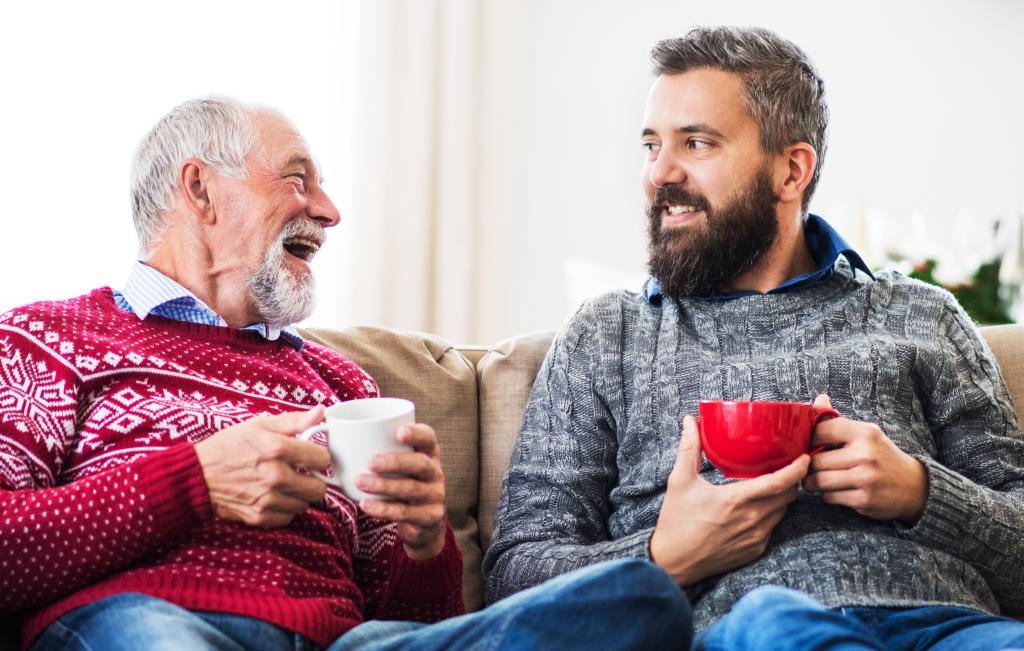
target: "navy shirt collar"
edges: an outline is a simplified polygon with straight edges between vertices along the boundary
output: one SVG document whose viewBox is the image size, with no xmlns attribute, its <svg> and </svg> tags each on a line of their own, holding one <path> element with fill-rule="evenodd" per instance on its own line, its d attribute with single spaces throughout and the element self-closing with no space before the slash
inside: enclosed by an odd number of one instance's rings
<svg viewBox="0 0 1024 651">
<path fill-rule="evenodd" d="M 855 274 L 858 269 L 874 280 L 874 276 L 858 253 L 823 219 L 817 215 L 809 214 L 804 224 L 805 241 L 811 255 L 818 264 L 818 268 L 814 271 L 790 279 L 767 293 L 783 293 L 812 287 L 822 283 L 832 274 L 834 266 L 840 255 L 847 260 Z M 645 284 L 645 291 L 648 302 L 654 305 L 660 304 L 663 295 L 657 279 L 651 276 Z M 750 290 L 720 293 L 697 297 L 703 300 L 726 300 L 758 294 L 758 292 Z"/>
</svg>

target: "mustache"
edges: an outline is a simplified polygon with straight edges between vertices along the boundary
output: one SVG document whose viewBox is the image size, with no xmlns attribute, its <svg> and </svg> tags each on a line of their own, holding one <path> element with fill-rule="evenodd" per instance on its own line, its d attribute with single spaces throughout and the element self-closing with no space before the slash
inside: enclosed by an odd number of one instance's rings
<svg viewBox="0 0 1024 651">
<path fill-rule="evenodd" d="M 692 205 L 699 211 L 703 211 L 707 214 L 710 209 L 710 205 L 705 196 L 688 191 L 682 185 L 667 185 L 656 189 L 653 202 L 651 206 L 652 212 L 660 213 L 660 211 L 670 205 Z"/>
<path fill-rule="evenodd" d="M 326 241 L 326 229 L 319 223 L 305 218 L 297 217 L 286 223 L 279 233 L 278 242 L 281 243 L 290 238 L 299 237 L 306 239 L 311 239 L 320 242 L 322 246 Z"/>
</svg>

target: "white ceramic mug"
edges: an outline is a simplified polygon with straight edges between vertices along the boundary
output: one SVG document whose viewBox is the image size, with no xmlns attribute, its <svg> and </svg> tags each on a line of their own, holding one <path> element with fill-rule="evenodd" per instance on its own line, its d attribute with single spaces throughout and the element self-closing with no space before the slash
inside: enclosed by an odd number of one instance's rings
<svg viewBox="0 0 1024 651">
<path fill-rule="evenodd" d="M 359 475 L 370 473 L 369 466 L 371 459 L 377 454 L 391 452 L 413 451 L 411 447 L 398 442 L 396 435 L 397 427 L 415 423 L 415 407 L 411 401 L 398 398 L 364 398 L 338 403 L 327 410 L 325 421 L 302 432 L 297 438 L 307 440 L 318 432 L 325 432 L 332 461 L 332 477 L 312 471 L 314 475 L 327 482 L 340 488 L 347 495 L 357 502 L 363 498 L 388 499 L 381 496 L 367 493 L 357 488 L 355 481 Z"/>
</svg>

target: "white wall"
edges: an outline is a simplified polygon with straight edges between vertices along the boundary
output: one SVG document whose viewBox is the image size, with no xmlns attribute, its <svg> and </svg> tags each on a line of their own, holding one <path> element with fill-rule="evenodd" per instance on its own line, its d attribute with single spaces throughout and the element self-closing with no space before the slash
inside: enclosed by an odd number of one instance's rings
<svg viewBox="0 0 1024 651">
<path fill-rule="evenodd" d="M 485 243 L 477 256 L 481 307 L 470 330 L 483 343 L 526 331 L 558 327 L 584 295 L 615 286 L 638 286 L 645 272 L 645 239 L 638 131 L 650 78 L 648 52 L 655 40 L 682 34 L 692 24 L 724 23 L 768 26 L 804 46 L 822 70 L 830 94 L 833 118 L 830 151 L 813 209 L 834 222 L 875 263 L 882 263 L 886 246 L 902 246 L 910 255 L 937 255 L 948 274 L 962 273 L 990 250 L 986 226 L 994 214 L 1024 210 L 1024 88 L 1024 2 L 1009 0 L 798 1 L 562 0 L 465 0 L 482 2 L 486 33 L 480 135 L 487 143 L 479 232 Z M 31 300 L 75 295 L 101 284 L 121 284 L 136 250 L 127 201 L 128 161 L 137 139 L 171 106 L 188 97 L 216 91 L 279 106 L 304 130 L 327 173 L 327 186 L 346 219 L 317 260 L 321 306 L 310 323 L 336 326 L 361 321 L 351 288 L 361 280 L 351 263 L 353 225 L 372 216 L 351 213 L 354 115 L 347 92 L 354 65 L 351 46 L 360 2 L 179 0 L 173 3 L 5 3 L 0 10 L 0 116 L 5 134 L 0 147 L 0 194 L 3 198 L 0 309 Z M 401 168 L 392 179 L 401 191 Z M 404 300 L 400 286 L 390 300 Z"/>
<path fill-rule="evenodd" d="M 987 224 L 993 215 L 1024 209 L 1024 3 L 1005 0 L 946 1 L 770 2 L 646 0 L 637 2 L 533 0 L 533 37 L 522 49 L 530 64 L 522 107 L 494 126 L 523 158 L 515 193 L 506 188 L 502 198 L 517 201 L 497 207 L 506 237 L 492 243 L 502 266 L 483 273 L 503 276 L 505 291 L 495 291 L 480 328 L 490 338 L 558 326 L 584 294 L 636 282 L 644 276 L 646 234 L 640 181 L 639 127 L 650 78 L 649 49 L 657 39 L 679 35 L 695 24 L 757 25 L 771 28 L 801 45 L 813 57 L 825 79 L 833 112 L 830 148 L 812 210 L 831 220 L 875 265 L 884 263 L 885 248 L 903 248 L 906 255 L 937 255 L 947 275 L 961 274 L 990 252 Z"/>
<path fill-rule="evenodd" d="M 326 186 L 346 213 L 351 161 L 344 143 L 352 141 L 351 106 L 344 87 L 350 74 L 353 10 L 350 0 L 302 1 L 302 9 L 272 0 L 233 2 L 178 0 L 171 2 L 10 2 L 0 5 L 0 107 L 3 136 L 0 146 L 0 243 L 0 310 L 35 300 L 74 296 L 101 285 L 122 286 L 137 249 L 128 200 L 128 169 L 136 143 L 171 107 L 189 98 L 217 92 L 280 108 L 301 126 L 326 174 Z M 329 272 L 345 260 L 346 238 L 334 237 L 316 262 L 323 294 L 339 300 L 322 301 L 318 316 L 331 321 L 351 291 L 342 274 Z"/>
</svg>

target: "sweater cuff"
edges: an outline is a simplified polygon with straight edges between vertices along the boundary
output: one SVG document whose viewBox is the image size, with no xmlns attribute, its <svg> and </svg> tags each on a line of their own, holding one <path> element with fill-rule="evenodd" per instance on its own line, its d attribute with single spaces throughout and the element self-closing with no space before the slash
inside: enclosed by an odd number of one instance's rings
<svg viewBox="0 0 1024 651">
<path fill-rule="evenodd" d="M 925 508 L 919 520 L 911 527 L 895 521 L 897 534 L 902 537 L 931 547 L 953 553 L 960 548 L 965 537 L 972 528 L 971 524 L 977 514 L 968 506 L 975 502 L 971 496 L 972 482 L 928 457 L 914 455 L 924 466 L 927 472 L 929 490 Z"/>
<path fill-rule="evenodd" d="M 617 551 L 614 557 L 623 558 L 637 558 L 652 561 L 650 545 L 655 529 L 652 527 L 634 533 L 613 542 Z"/>
<path fill-rule="evenodd" d="M 144 457 L 133 465 L 134 481 L 142 501 L 147 505 L 147 513 L 155 519 L 154 527 L 163 531 L 185 530 L 212 520 L 213 513 L 203 472 L 193 444 L 180 444 Z"/>
<path fill-rule="evenodd" d="M 446 530 L 444 548 L 436 557 L 426 560 L 416 560 L 409 558 L 400 539 L 396 537 L 392 555 L 393 566 L 392 573 L 392 584 L 402 595 L 404 601 L 425 603 L 447 597 L 455 593 L 459 594 L 461 602 L 462 564 L 462 555 L 454 536 L 451 526 L 446 522 Z"/>
</svg>

